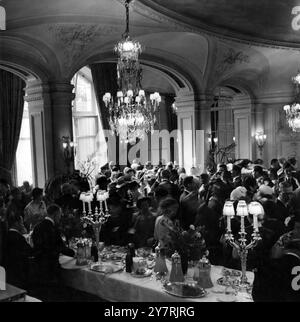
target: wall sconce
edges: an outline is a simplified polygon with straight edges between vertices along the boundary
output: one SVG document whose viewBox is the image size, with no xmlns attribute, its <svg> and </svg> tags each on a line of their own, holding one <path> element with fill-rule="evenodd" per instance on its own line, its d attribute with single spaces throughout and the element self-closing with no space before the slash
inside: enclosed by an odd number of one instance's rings
<svg viewBox="0 0 300 322">
<path fill-rule="evenodd" d="M 65 163 L 69 173 L 71 163 L 74 161 L 74 149 L 75 145 L 73 141 L 70 140 L 69 136 L 63 136 L 62 139 L 63 154 L 64 160 Z"/>
<path fill-rule="evenodd" d="M 209 143 L 211 149 L 213 149 L 218 143 L 218 138 L 216 137 L 212 137 L 214 136 L 210 133 L 207 135 L 209 135 L 208 139 L 208 143 Z"/>
<path fill-rule="evenodd" d="M 266 134 L 265 134 L 262 132 L 257 132 L 255 136 L 255 140 L 257 145 L 260 152 L 260 156 L 262 159 L 262 154 L 263 148 L 265 144 L 267 138 Z"/>
</svg>

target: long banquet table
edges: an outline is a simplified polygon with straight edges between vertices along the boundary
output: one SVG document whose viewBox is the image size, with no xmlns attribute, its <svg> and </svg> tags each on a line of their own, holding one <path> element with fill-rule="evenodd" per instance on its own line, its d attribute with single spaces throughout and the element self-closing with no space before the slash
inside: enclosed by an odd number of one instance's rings
<svg viewBox="0 0 300 322">
<path fill-rule="evenodd" d="M 224 286 L 217 285 L 218 278 L 222 277 L 222 266 L 212 266 L 211 273 L 211 277 L 214 287 L 207 289 L 207 295 L 202 298 L 184 298 L 173 296 L 165 292 L 162 287 L 161 282 L 150 277 L 136 278 L 123 271 L 110 274 L 105 274 L 93 271 L 86 267 L 83 268 L 76 265 L 74 257 L 61 256 L 60 261 L 62 268 L 62 274 L 63 282 L 68 286 L 100 297 L 105 300 L 113 302 L 201 302 L 235 301 L 242 302 L 252 302 L 252 298 L 250 294 L 246 293 L 239 293 L 235 296 L 229 296 L 224 294 L 225 290 Z M 254 279 L 254 274 L 251 272 L 247 272 L 248 281 L 252 284 Z M 166 264 L 170 266 L 169 262 Z"/>
</svg>

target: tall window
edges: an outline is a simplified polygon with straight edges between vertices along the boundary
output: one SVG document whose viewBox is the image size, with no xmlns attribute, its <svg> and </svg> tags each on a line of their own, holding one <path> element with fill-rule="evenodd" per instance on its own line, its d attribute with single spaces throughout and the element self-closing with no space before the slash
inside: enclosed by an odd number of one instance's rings
<svg viewBox="0 0 300 322">
<path fill-rule="evenodd" d="M 73 103 L 73 109 L 72 113 L 73 117 L 73 133 L 75 145 L 75 168 L 80 169 L 82 164 L 86 161 L 93 160 L 96 165 L 94 173 L 95 174 L 99 167 L 107 162 L 107 145 L 105 140 L 101 122 L 100 122 L 97 104 L 92 81 L 92 77 L 90 69 L 85 67 L 76 73 L 72 81 L 75 89 L 75 99 Z"/>
<path fill-rule="evenodd" d="M 217 138 L 218 140 L 217 142 L 218 148 L 224 148 L 230 146 L 234 141 L 234 117 L 233 110 L 231 106 L 231 100 L 226 97 L 216 97 L 213 105 L 211 109 L 211 128 L 212 138 Z M 228 151 L 228 155 L 226 155 L 226 158 L 235 158 L 235 150 L 233 149 L 230 151 Z M 223 161 L 221 162 L 227 161 L 220 155 L 219 157 L 223 159 L 215 160 L 218 162 Z M 214 145 L 215 147 L 215 143 L 211 143 Z"/>
<path fill-rule="evenodd" d="M 33 180 L 32 171 L 31 146 L 30 145 L 30 126 L 29 121 L 28 104 L 26 101 L 24 104 L 24 109 L 22 122 L 19 140 L 16 156 L 17 185 L 20 186 L 23 184 L 23 181 L 29 181 L 30 184 L 32 184 L 32 178 Z"/>
</svg>

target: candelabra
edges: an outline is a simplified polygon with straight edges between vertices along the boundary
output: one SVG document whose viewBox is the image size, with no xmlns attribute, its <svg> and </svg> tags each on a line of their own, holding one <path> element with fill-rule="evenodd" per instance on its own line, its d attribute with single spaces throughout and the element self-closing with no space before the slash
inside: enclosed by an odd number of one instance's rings
<svg viewBox="0 0 300 322">
<path fill-rule="evenodd" d="M 263 213 L 263 209 L 260 203 L 256 202 L 251 202 L 248 207 L 244 200 L 240 200 L 237 206 L 236 215 L 240 217 L 240 230 L 239 232 L 240 238 L 236 241 L 231 230 L 231 219 L 235 217 L 235 212 L 233 202 L 229 201 L 226 202 L 223 209 L 223 214 L 227 219 L 227 227 L 225 237 L 226 241 L 234 248 L 237 250 L 240 257 L 242 274 L 239 284 L 239 291 L 246 291 L 249 287 L 249 283 L 246 275 L 247 265 L 247 259 L 248 251 L 256 246 L 259 240 L 261 240 L 258 227 L 258 216 Z M 245 218 L 249 213 L 253 215 L 253 231 L 250 242 L 247 243 L 247 234 L 245 230 Z"/>
<path fill-rule="evenodd" d="M 91 203 L 94 199 L 94 194 L 91 192 L 84 193 L 84 192 L 80 194 L 80 199 L 83 203 L 83 214 L 82 221 L 87 224 L 92 226 L 96 241 L 96 245 L 99 255 L 101 250 L 99 239 L 100 234 L 103 223 L 106 223 L 110 215 L 109 215 L 108 211 L 107 200 L 109 196 L 108 192 L 103 190 L 99 190 L 96 194 L 96 198 L 99 203 L 99 208 L 96 206 L 93 214 L 92 210 Z M 86 212 L 85 203 L 88 203 L 88 213 Z M 102 206 L 104 202 L 104 207 Z M 100 258 L 100 256 L 97 257 Z"/>
</svg>

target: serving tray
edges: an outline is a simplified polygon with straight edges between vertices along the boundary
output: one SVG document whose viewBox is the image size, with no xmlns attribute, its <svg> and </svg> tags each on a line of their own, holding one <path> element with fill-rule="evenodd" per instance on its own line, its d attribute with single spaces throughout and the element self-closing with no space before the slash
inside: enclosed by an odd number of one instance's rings
<svg viewBox="0 0 300 322">
<path fill-rule="evenodd" d="M 182 282 L 184 283 L 176 282 L 175 283 L 171 283 L 165 284 L 163 288 L 165 292 L 169 294 L 177 297 L 186 298 L 201 298 L 206 296 L 207 292 L 202 288 L 196 284 L 194 283 L 190 283 Z"/>
<path fill-rule="evenodd" d="M 107 274 L 115 273 L 123 270 L 123 268 L 122 266 L 111 263 L 107 263 L 103 262 L 105 263 L 101 263 L 93 264 L 91 265 L 90 270 L 102 273 Z"/>
</svg>

